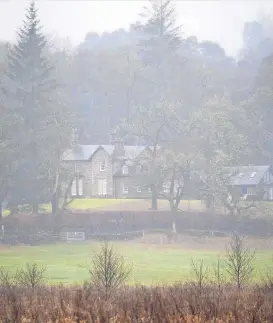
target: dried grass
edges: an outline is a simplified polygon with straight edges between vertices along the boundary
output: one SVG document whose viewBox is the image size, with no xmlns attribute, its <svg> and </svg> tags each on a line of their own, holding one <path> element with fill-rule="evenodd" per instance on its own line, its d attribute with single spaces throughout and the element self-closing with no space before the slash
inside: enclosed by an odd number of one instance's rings
<svg viewBox="0 0 273 323">
<path fill-rule="evenodd" d="M 150 288 L 141 286 L 132 288 L 128 287 L 117 291 L 106 301 L 100 293 L 87 287 L 76 286 L 72 287 L 54 286 L 46 286 L 35 289 L 14 287 L 10 289 L 1 286 L 0 293 L 0 323 L 22 322 L 65 323 L 82 323 L 86 322 L 99 323 L 139 322 L 194 323 L 230 323 L 234 322 L 247 323 L 258 323 L 273 322 L 273 294 L 271 289 L 258 287 L 248 289 L 238 290 L 229 286 L 225 286 L 220 290 L 215 286 L 207 286 L 201 289 L 196 288 L 192 284 L 167 287 L 158 287 Z"/>
</svg>

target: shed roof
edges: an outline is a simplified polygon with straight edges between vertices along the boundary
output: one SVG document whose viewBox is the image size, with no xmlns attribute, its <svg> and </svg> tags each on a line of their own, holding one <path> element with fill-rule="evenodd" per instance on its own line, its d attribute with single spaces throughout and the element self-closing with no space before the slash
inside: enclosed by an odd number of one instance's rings
<svg viewBox="0 0 273 323">
<path fill-rule="evenodd" d="M 270 167 L 269 165 L 256 166 L 240 166 L 228 167 L 224 167 L 224 171 L 226 172 L 227 176 L 230 176 L 230 185 L 241 186 L 245 186 L 258 185 L 262 180 L 267 171 L 271 168 Z"/>
</svg>

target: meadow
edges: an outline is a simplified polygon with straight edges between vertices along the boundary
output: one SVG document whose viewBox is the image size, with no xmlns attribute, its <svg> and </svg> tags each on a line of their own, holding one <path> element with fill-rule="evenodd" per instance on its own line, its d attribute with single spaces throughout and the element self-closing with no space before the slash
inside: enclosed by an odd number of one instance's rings
<svg viewBox="0 0 273 323">
<path fill-rule="evenodd" d="M 142 243 L 138 241 L 136 242 L 114 242 L 113 244 L 116 251 L 124 257 L 126 264 L 132 267 L 132 273 L 128 283 L 131 285 L 144 284 L 142 285 L 170 284 L 179 281 L 185 282 L 193 278 L 192 276 L 191 265 L 192 260 L 196 262 L 203 260 L 205 265 L 212 267 L 216 261 L 218 256 L 224 258 L 225 254 L 225 250 L 203 246 L 191 248 L 190 244 L 185 245 L 181 244 L 162 244 Z M 92 256 L 99 246 L 98 242 L 87 241 L 89 242 L 67 243 L 60 243 L 51 245 L 35 246 L 2 246 L 0 249 L 0 265 L 9 268 L 12 272 L 17 268 L 21 268 L 27 263 L 37 263 L 47 267 L 46 276 L 50 284 L 59 284 L 57 283 L 70 284 L 81 283 L 88 278 L 88 272 L 87 267 L 91 262 Z M 269 268 L 273 265 L 271 250 L 261 248 L 256 254 L 255 261 L 255 266 L 254 281 L 259 281 Z"/>
</svg>

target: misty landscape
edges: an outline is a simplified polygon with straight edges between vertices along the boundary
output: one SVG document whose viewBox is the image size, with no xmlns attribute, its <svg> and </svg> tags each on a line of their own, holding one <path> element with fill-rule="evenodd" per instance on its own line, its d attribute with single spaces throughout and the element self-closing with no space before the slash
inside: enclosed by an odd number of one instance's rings
<svg viewBox="0 0 273 323">
<path fill-rule="evenodd" d="M 126 28 L 121 27 L 100 33 L 90 28 L 78 45 L 69 41 L 69 30 L 65 39 L 49 33 L 42 18 L 42 2 L 27 1 L 23 19 L 16 22 L 13 40 L 4 41 L 12 33 L 0 31 L 0 323 L 54 322 L 63 323 L 154 322 L 179 323 L 273 323 L 273 125 L 273 13 L 257 13 L 256 19 L 246 19 L 234 38 L 243 40 L 237 51 L 214 40 L 189 33 L 178 15 L 178 0 L 148 0 Z M 208 29 L 211 17 L 202 17 L 198 29 Z M 62 21 L 62 12 L 57 12 L 58 20 Z M 232 6 L 236 12 L 237 1 Z M 205 18 L 207 25 L 201 26 Z"/>
</svg>

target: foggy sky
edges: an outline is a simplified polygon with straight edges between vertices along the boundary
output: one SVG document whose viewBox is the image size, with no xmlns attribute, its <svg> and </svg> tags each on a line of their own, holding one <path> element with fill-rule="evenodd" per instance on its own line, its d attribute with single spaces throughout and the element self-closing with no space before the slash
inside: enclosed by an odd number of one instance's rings
<svg viewBox="0 0 273 323">
<path fill-rule="evenodd" d="M 138 19 L 138 14 L 142 7 L 147 1 L 136 0 L 110 1 L 106 0 L 74 1 L 57 0 L 51 1 L 41 0 L 37 1 L 40 12 L 40 18 L 44 27 L 44 32 L 63 38 L 69 38 L 73 44 L 77 44 L 83 41 L 85 34 L 90 31 L 102 32 L 109 31 L 122 27 L 126 28 Z M 242 33 L 244 21 L 255 20 L 260 12 L 270 12 L 273 8 L 273 2 L 267 1 L 232 1 L 177 1 L 176 5 L 178 17 L 178 23 L 182 25 L 182 31 L 187 35 L 196 35 L 199 40 L 210 40 L 215 41 L 225 48 L 228 54 L 235 55 L 242 44 Z M 20 27 L 21 22 L 24 16 L 24 10 L 29 1 L 22 0 L 18 1 L 10 0 L 2 0 L 0 3 L 0 39 L 14 41 L 16 28 Z"/>
</svg>

